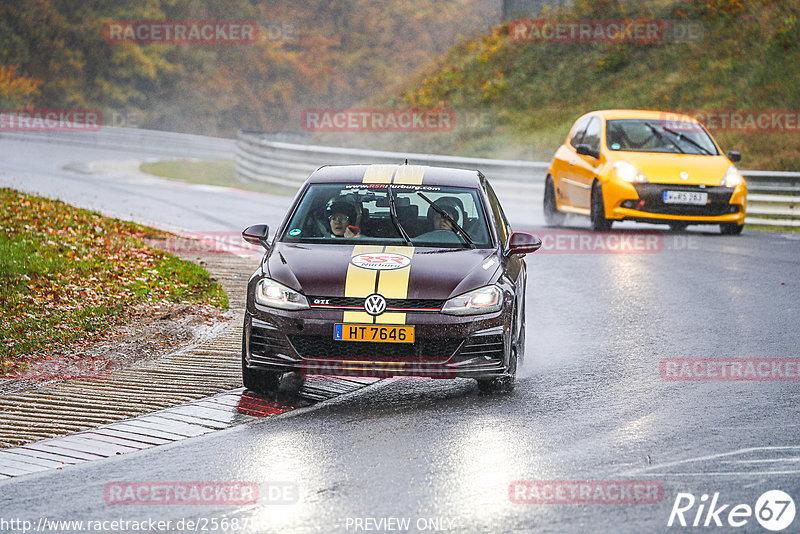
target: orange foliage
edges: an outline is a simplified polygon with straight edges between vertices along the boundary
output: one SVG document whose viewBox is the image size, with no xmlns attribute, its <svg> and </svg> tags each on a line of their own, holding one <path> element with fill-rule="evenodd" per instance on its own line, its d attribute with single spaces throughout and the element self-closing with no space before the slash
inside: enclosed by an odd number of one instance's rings
<svg viewBox="0 0 800 534">
<path fill-rule="evenodd" d="M 0 65 L 0 106 L 5 107 L 27 107 L 32 105 L 33 100 L 39 93 L 39 86 L 43 83 L 39 80 L 17 74 L 17 67 L 13 65 L 9 66 L 4 66 Z"/>
</svg>

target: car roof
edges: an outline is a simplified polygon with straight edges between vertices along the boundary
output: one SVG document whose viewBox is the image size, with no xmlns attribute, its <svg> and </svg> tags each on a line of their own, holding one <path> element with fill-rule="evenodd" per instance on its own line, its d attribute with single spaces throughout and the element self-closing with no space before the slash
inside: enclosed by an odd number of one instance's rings
<svg viewBox="0 0 800 534">
<path fill-rule="evenodd" d="M 606 120 L 625 119 L 668 120 L 678 120 L 682 122 L 699 122 L 691 116 L 676 112 L 668 111 L 639 110 L 621 109 L 611 109 L 609 110 L 598 110 L 587 113 L 581 117 L 592 116 L 600 116 Z"/>
<path fill-rule="evenodd" d="M 477 170 L 415 165 L 389 165 L 379 164 L 369 165 L 348 165 L 326 166 L 321 167 L 312 173 L 306 181 L 310 183 L 334 183 L 395 184 L 449 186 L 480 188 L 482 176 Z"/>
</svg>

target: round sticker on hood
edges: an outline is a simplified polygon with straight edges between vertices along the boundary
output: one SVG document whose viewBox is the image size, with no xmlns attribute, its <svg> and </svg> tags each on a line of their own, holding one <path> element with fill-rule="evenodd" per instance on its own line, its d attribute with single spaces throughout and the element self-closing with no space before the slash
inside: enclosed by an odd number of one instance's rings
<svg viewBox="0 0 800 534">
<path fill-rule="evenodd" d="M 394 253 L 363 253 L 355 256 L 351 258 L 351 263 L 356 266 L 366 269 L 375 270 L 392 270 L 406 267 L 411 264 L 411 259 L 405 255 Z"/>
</svg>

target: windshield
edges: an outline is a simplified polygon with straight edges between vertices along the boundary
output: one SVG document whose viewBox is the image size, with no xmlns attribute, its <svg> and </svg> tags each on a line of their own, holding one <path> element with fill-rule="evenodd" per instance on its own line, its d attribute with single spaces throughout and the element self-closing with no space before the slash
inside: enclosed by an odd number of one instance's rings
<svg viewBox="0 0 800 534">
<path fill-rule="evenodd" d="M 607 122 L 606 131 L 606 143 L 608 148 L 613 151 L 649 152 L 706 155 L 718 155 L 719 153 L 713 141 L 707 132 L 699 124 L 688 122 L 681 122 L 661 120 L 648 120 L 635 119 L 631 120 L 612 120 Z"/>
<path fill-rule="evenodd" d="M 301 198 L 281 238 L 282 242 L 331 244 L 344 243 L 391 245 L 408 245 L 445 248 L 492 248 L 492 243 L 478 189 L 415 185 L 362 184 L 312 184 Z"/>
</svg>

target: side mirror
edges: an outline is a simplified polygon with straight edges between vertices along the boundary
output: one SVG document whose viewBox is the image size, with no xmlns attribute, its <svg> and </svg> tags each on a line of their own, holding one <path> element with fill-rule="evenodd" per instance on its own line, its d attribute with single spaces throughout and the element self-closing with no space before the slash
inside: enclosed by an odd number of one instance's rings
<svg viewBox="0 0 800 534">
<path fill-rule="evenodd" d="M 726 155 L 729 160 L 734 163 L 740 162 L 742 158 L 742 156 L 740 152 L 734 151 L 728 151 Z"/>
<path fill-rule="evenodd" d="M 528 253 L 532 253 L 540 249 L 542 242 L 538 237 L 530 233 L 520 231 L 518 232 L 513 232 L 509 237 L 507 247 L 507 254 L 518 254 L 523 255 Z"/>
<path fill-rule="evenodd" d="M 584 144 L 579 144 L 576 148 L 576 152 L 580 155 L 589 156 L 599 160 L 599 151 L 594 150 L 590 145 Z"/>
<path fill-rule="evenodd" d="M 260 224 L 258 225 L 254 225 L 247 228 L 242 232 L 242 238 L 247 242 L 254 245 L 259 245 L 268 250 L 269 249 L 269 245 L 267 241 L 269 232 L 269 226 L 264 224 Z"/>
</svg>

